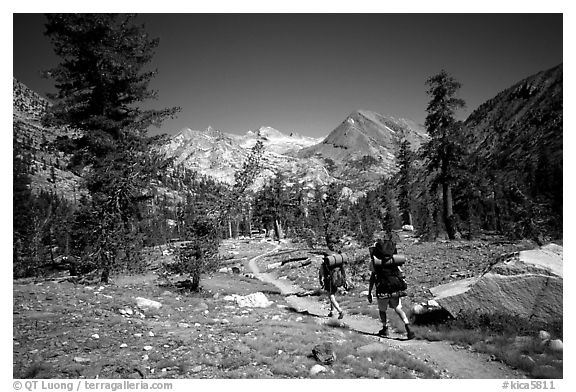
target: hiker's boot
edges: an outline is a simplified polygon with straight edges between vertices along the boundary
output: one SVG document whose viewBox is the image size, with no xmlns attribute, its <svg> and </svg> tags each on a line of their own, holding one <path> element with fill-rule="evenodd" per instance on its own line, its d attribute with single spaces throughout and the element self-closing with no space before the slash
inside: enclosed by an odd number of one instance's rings
<svg viewBox="0 0 576 392">
<path fill-rule="evenodd" d="M 407 339 L 410 340 L 415 338 L 415 336 L 414 332 L 410 329 L 409 324 L 405 324 L 405 328 L 407 333 Z"/>
<path fill-rule="evenodd" d="M 344 312 L 343 311 L 339 312 L 338 320 L 339 319 L 343 319 L 344 315 Z"/>
<path fill-rule="evenodd" d="M 378 333 L 379 336 L 386 337 L 388 336 L 388 330 L 386 326 L 382 328 Z"/>
</svg>

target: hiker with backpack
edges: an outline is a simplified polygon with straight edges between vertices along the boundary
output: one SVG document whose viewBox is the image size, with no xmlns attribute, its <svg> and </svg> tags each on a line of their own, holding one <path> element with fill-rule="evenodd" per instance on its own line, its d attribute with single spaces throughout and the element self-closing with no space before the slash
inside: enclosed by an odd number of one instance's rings
<svg viewBox="0 0 576 392">
<path fill-rule="evenodd" d="M 335 295 L 337 291 L 338 287 L 348 288 L 344 266 L 344 262 L 346 258 L 346 254 L 329 255 L 325 254 L 319 270 L 319 280 L 321 288 L 322 288 L 328 292 L 330 304 L 330 310 L 328 317 L 333 317 L 333 310 L 336 309 L 339 314 L 338 319 L 342 319 L 344 317 L 344 313 L 337 301 Z"/>
<path fill-rule="evenodd" d="M 412 339 L 415 337 L 414 333 L 410 328 L 408 319 L 402 308 L 400 297 L 406 296 L 407 285 L 405 281 L 403 272 L 400 267 L 404 260 L 403 256 L 398 255 L 396 245 L 391 233 L 387 233 L 381 238 L 377 239 L 374 245 L 369 248 L 371 260 L 370 267 L 371 273 L 368 292 L 368 301 L 372 304 L 372 289 L 376 285 L 376 295 L 380 318 L 384 327 L 377 334 L 381 336 L 388 336 L 386 311 L 388 307 L 392 308 L 405 324 L 408 339 Z"/>
</svg>

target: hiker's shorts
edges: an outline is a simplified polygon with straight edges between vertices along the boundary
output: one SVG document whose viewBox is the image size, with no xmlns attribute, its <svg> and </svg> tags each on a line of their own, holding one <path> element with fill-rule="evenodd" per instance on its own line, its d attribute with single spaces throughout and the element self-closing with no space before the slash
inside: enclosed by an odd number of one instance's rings
<svg viewBox="0 0 576 392">
<path fill-rule="evenodd" d="M 388 307 L 392 308 L 393 309 L 400 305 L 401 305 L 400 297 L 394 297 L 392 298 L 377 298 L 378 307 L 379 311 L 385 312 Z"/>
</svg>

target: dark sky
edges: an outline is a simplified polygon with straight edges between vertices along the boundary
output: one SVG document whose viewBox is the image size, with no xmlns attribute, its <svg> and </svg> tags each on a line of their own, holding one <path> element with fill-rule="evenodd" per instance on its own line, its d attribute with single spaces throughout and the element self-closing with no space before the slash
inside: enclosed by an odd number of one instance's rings
<svg viewBox="0 0 576 392">
<path fill-rule="evenodd" d="M 225 132 L 240 133 L 263 126 L 271 126 L 285 133 L 296 132 L 314 137 L 325 136 L 356 109 L 370 110 L 423 123 L 428 99 L 425 93 L 425 79 L 444 68 L 463 84 L 460 94 L 468 106 L 458 114 L 463 119 L 482 103 L 521 79 L 559 64 L 563 61 L 562 42 L 563 14 L 141 14 L 140 18 L 151 35 L 161 39 L 152 65 L 160 72 L 150 86 L 159 91 L 159 100 L 151 103 L 150 107 L 182 106 L 178 119 L 166 121 L 161 130 L 153 130 L 152 134 L 160 132 L 174 134 L 182 128 L 203 129 L 210 125 Z M 44 16 L 37 14 L 14 14 L 14 76 L 41 94 L 53 90 L 50 81 L 40 79 L 39 72 L 57 64 L 50 44 L 44 35 Z"/>
</svg>

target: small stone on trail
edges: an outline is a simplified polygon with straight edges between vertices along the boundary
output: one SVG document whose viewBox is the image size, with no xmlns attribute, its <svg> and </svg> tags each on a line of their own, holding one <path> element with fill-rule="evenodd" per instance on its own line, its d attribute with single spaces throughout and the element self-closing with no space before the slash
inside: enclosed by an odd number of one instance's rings
<svg viewBox="0 0 576 392">
<path fill-rule="evenodd" d="M 120 348 L 125 348 L 129 346 L 125 343 L 122 343 L 120 346 Z"/>
<path fill-rule="evenodd" d="M 156 335 L 151 331 L 149 331 L 148 334 L 148 336 L 153 337 Z"/>
<path fill-rule="evenodd" d="M 190 369 L 191 372 L 193 373 L 197 373 L 201 371 L 202 369 L 203 368 L 199 365 L 197 365 Z"/>
<path fill-rule="evenodd" d="M 327 369 L 324 366 L 317 364 L 313 366 L 312 367 L 310 370 L 310 375 L 313 376 L 318 374 L 322 372 L 326 372 Z"/>
<path fill-rule="evenodd" d="M 140 333 L 136 333 L 132 336 L 140 338 L 141 336 L 142 338 L 142 334 Z"/>
<path fill-rule="evenodd" d="M 149 351 L 154 347 L 150 346 L 145 346 L 142 348 L 146 351 Z"/>
<path fill-rule="evenodd" d="M 99 339 L 99 335 L 98 334 L 94 334 L 90 336 L 94 339 Z"/>
<path fill-rule="evenodd" d="M 143 360 L 145 361 L 149 359 L 149 356 L 146 354 L 145 353 L 142 357 Z"/>
<path fill-rule="evenodd" d="M 151 300 L 141 297 L 137 297 L 135 300 L 138 307 L 142 309 L 158 309 L 163 305 L 159 302 Z"/>
<path fill-rule="evenodd" d="M 74 357 L 74 362 L 81 363 L 87 363 L 92 361 L 88 358 L 76 357 Z"/>
</svg>

